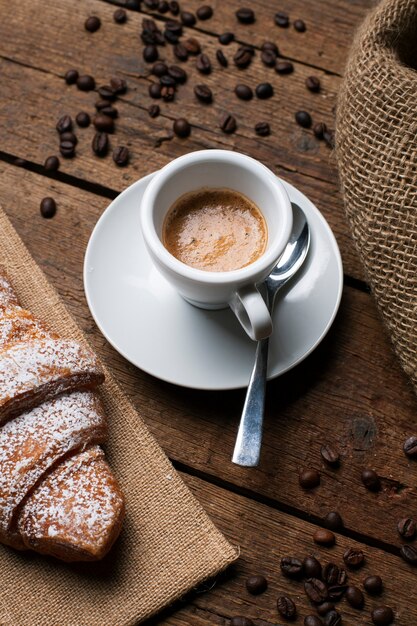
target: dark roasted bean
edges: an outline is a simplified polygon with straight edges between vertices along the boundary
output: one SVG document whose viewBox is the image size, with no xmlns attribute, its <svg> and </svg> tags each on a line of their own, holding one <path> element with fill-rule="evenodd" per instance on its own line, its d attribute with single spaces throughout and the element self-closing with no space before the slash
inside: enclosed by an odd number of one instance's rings
<svg viewBox="0 0 417 626">
<path fill-rule="evenodd" d="M 321 446 L 320 450 L 320 454 L 323 461 L 328 465 L 333 467 L 337 467 L 340 462 L 340 455 L 337 449 L 330 445 L 326 444 Z"/>
<path fill-rule="evenodd" d="M 280 569 L 284 576 L 294 579 L 298 579 L 302 577 L 303 571 L 303 563 L 299 559 L 295 557 L 288 556 L 282 558 L 280 562 Z"/>
<path fill-rule="evenodd" d="M 126 8 L 137 11 L 141 10 L 141 4 L 142 0 L 126 0 L 125 5 Z"/>
<path fill-rule="evenodd" d="M 220 127 L 223 132 L 227 134 L 231 134 L 235 132 L 237 127 L 237 125 L 235 117 L 231 114 L 225 113 L 222 117 L 220 123 Z"/>
<path fill-rule="evenodd" d="M 308 89 L 313 92 L 319 92 L 321 87 L 321 85 L 320 81 L 317 77 L 313 76 L 308 76 L 310 77 L 307 77 L 305 82 L 307 89 Z"/>
<path fill-rule="evenodd" d="M 75 84 L 77 80 L 79 75 L 78 71 L 74 69 L 71 69 L 66 72 L 65 76 L 65 80 L 68 85 Z"/>
<path fill-rule="evenodd" d="M 313 538 L 314 542 L 320 545 L 329 546 L 333 546 L 335 543 L 335 537 L 334 533 L 327 529 L 318 529 L 313 533 Z"/>
<path fill-rule="evenodd" d="M 160 77 L 168 73 L 168 67 L 164 62 L 158 61 L 152 67 L 151 71 L 155 76 Z"/>
<path fill-rule="evenodd" d="M 126 166 L 127 165 L 129 161 L 130 155 L 128 148 L 124 146 L 119 146 L 114 149 L 112 157 L 113 157 L 113 160 L 117 166 L 122 167 Z"/>
<path fill-rule="evenodd" d="M 231 619 L 230 626 L 255 626 L 253 621 L 251 619 L 241 616 L 236 616 Z"/>
<path fill-rule="evenodd" d="M 305 593 L 313 604 L 320 604 L 326 600 L 328 596 L 328 592 L 327 587 L 324 582 L 319 579 L 315 578 L 311 578 L 306 580 L 304 584 Z"/>
<path fill-rule="evenodd" d="M 97 31 L 100 28 L 101 24 L 101 19 L 96 16 L 92 16 L 88 18 L 87 19 L 84 24 L 85 30 L 92 33 Z"/>
<path fill-rule="evenodd" d="M 380 576 L 375 575 L 371 575 L 366 577 L 363 582 L 363 585 L 368 594 L 375 596 L 381 594 L 383 590 L 383 582 Z"/>
<path fill-rule="evenodd" d="M 269 136 L 271 132 L 270 127 L 270 125 L 266 122 L 258 122 L 255 126 L 255 133 L 259 136 L 264 137 Z"/>
<path fill-rule="evenodd" d="M 105 100 L 113 100 L 117 97 L 110 85 L 105 85 L 100 87 L 97 90 L 100 97 L 101 98 Z"/>
<path fill-rule="evenodd" d="M 411 458 L 417 458 L 417 437 L 415 436 L 411 436 L 404 442 L 403 446 L 403 450 L 406 455 Z"/>
<path fill-rule="evenodd" d="M 250 64 L 253 58 L 253 52 L 247 47 L 243 46 L 238 49 L 233 58 L 234 63 L 238 68 L 243 69 L 247 68 Z"/>
<path fill-rule="evenodd" d="M 299 483 L 302 488 L 308 490 L 312 489 L 316 487 L 320 484 L 320 474 L 317 470 L 308 468 L 302 470 L 299 475 Z"/>
<path fill-rule="evenodd" d="M 362 550 L 353 548 L 348 548 L 343 555 L 343 559 L 345 563 L 349 568 L 354 569 L 358 568 L 362 566 L 364 562 L 364 554 Z"/>
<path fill-rule="evenodd" d="M 381 488 L 381 483 L 378 474 L 373 470 L 368 468 L 363 470 L 361 474 L 361 478 L 362 482 L 366 488 L 370 491 L 374 492 L 378 492 Z"/>
<path fill-rule="evenodd" d="M 168 30 L 165 30 L 164 33 L 164 37 L 167 42 L 173 45 L 177 44 L 179 41 L 179 36 L 173 32 Z"/>
<path fill-rule="evenodd" d="M 60 141 L 61 143 L 65 142 L 69 142 L 76 146 L 78 142 L 78 140 L 76 136 L 73 132 L 69 131 L 65 132 L 60 134 Z"/>
<path fill-rule="evenodd" d="M 146 63 L 151 63 L 155 62 L 158 58 L 159 54 L 158 50 L 156 46 L 152 44 L 145 46 L 143 50 L 143 57 Z"/>
<path fill-rule="evenodd" d="M 246 24 L 250 24 L 255 22 L 255 14 L 253 10 L 249 8 L 239 8 L 235 13 L 236 17 L 240 23 Z"/>
<path fill-rule="evenodd" d="M 103 108 L 107 108 L 109 106 L 109 102 L 105 100 L 99 99 L 99 100 L 95 102 L 95 107 L 97 111 L 101 111 Z"/>
<path fill-rule="evenodd" d="M 149 87 L 149 93 L 150 97 L 154 99 L 158 99 L 161 98 L 161 85 L 158 83 L 152 83 Z"/>
<path fill-rule="evenodd" d="M 166 102 L 170 102 L 174 100 L 176 91 L 175 87 L 171 86 L 162 86 L 161 91 L 161 98 Z"/>
<path fill-rule="evenodd" d="M 56 209 L 57 209 L 55 200 L 51 197 L 46 197 L 41 200 L 40 207 L 40 212 L 43 218 L 49 219 L 53 217 L 56 213 Z"/>
<path fill-rule="evenodd" d="M 348 586 L 347 590 L 345 595 L 346 599 L 351 606 L 356 609 L 362 609 L 365 603 L 365 599 L 363 594 L 361 590 L 357 587 L 353 586 Z"/>
<path fill-rule="evenodd" d="M 253 595 L 259 595 L 265 592 L 267 588 L 268 584 L 267 580 L 264 576 L 260 575 L 254 575 L 249 577 L 246 581 L 246 587 L 249 593 Z"/>
<path fill-rule="evenodd" d="M 297 111 L 295 115 L 295 119 L 298 124 L 304 128 L 310 128 L 312 123 L 312 119 L 310 114 L 308 112 L 304 111 Z"/>
<path fill-rule="evenodd" d="M 45 161 L 44 166 L 45 170 L 53 172 L 53 171 L 57 171 L 59 169 L 60 163 L 59 159 L 57 156 L 53 155 L 54 156 L 49 156 Z"/>
<path fill-rule="evenodd" d="M 268 41 L 267 41 L 262 44 L 261 49 L 263 51 L 269 51 L 273 53 L 276 57 L 279 55 L 279 50 L 276 44 L 272 42 Z"/>
<path fill-rule="evenodd" d="M 323 569 L 323 573 L 322 578 L 325 583 L 330 586 L 339 584 L 339 578 L 340 570 L 339 566 L 334 563 L 330 562 L 331 563 L 327 563 Z"/>
<path fill-rule="evenodd" d="M 417 564 L 417 549 L 413 546 L 407 545 L 403 545 L 400 549 L 400 554 L 403 559 L 411 565 L 416 566 Z"/>
<path fill-rule="evenodd" d="M 234 39 L 235 38 L 234 33 L 230 32 L 226 32 L 222 34 L 221 34 L 218 39 L 219 39 L 219 43 L 223 45 L 229 45 Z"/>
<path fill-rule="evenodd" d="M 314 615 L 309 615 L 304 618 L 304 626 L 323 626 L 323 621 L 318 617 Z"/>
<path fill-rule="evenodd" d="M 73 143 L 71 142 L 65 141 L 67 142 L 61 142 L 60 145 L 60 151 L 61 155 L 65 158 L 73 158 L 75 155 L 75 147 Z"/>
<path fill-rule="evenodd" d="M 279 596 L 277 600 L 277 608 L 280 615 L 285 619 L 289 621 L 292 621 L 296 619 L 297 615 L 296 605 L 294 603 L 292 599 L 287 596 Z"/>
<path fill-rule="evenodd" d="M 398 521 L 397 527 L 398 533 L 405 539 L 411 539 L 415 536 L 416 530 L 416 524 L 412 518 L 404 518 Z"/>
<path fill-rule="evenodd" d="M 94 89 L 95 87 L 95 81 L 93 77 L 89 75 L 81 75 L 83 76 L 79 76 L 76 82 L 78 88 L 82 91 L 90 91 Z"/>
<path fill-rule="evenodd" d="M 334 131 L 330 130 L 326 130 L 323 135 L 323 138 L 327 146 L 332 149 L 335 147 L 335 136 Z"/>
<path fill-rule="evenodd" d="M 211 6 L 206 5 L 202 5 L 204 6 L 199 7 L 196 12 L 196 15 L 198 19 L 203 21 L 207 20 L 211 18 L 213 14 L 213 10 Z"/>
<path fill-rule="evenodd" d="M 340 600 L 346 592 L 347 588 L 347 585 L 333 585 L 329 587 L 328 588 L 328 594 L 329 600 L 333 601 L 331 602 L 336 602 Z"/>
<path fill-rule="evenodd" d="M 108 105 L 108 106 L 102 108 L 100 111 L 102 114 L 112 118 L 115 119 L 118 117 L 118 110 L 113 106 L 109 104 Z"/>
<path fill-rule="evenodd" d="M 168 75 L 165 75 L 160 78 L 160 82 L 161 86 L 171 87 L 175 87 L 177 83 L 173 77 L 167 74 Z"/>
<path fill-rule="evenodd" d="M 216 56 L 217 60 L 222 67 L 227 67 L 228 65 L 228 61 L 223 52 L 220 49 L 216 51 Z"/>
<path fill-rule="evenodd" d="M 168 70 L 168 74 L 175 82 L 176 83 L 182 84 L 186 82 L 187 78 L 187 74 L 185 70 L 178 66 L 174 65 L 171 65 Z"/>
<path fill-rule="evenodd" d="M 275 53 L 271 50 L 265 50 L 261 52 L 261 59 L 264 65 L 268 67 L 274 67 L 276 63 L 276 57 Z"/>
<path fill-rule="evenodd" d="M 317 139 L 323 139 L 324 135 L 324 134 L 327 130 L 327 125 L 323 122 L 317 122 L 313 127 L 313 132 Z"/>
<path fill-rule="evenodd" d="M 169 7 L 171 14 L 175 16 L 179 14 L 180 8 L 179 3 L 175 0 L 171 0 L 169 3 Z"/>
<path fill-rule="evenodd" d="M 121 24 L 125 23 L 127 20 L 127 14 L 125 10 L 121 8 L 120 9 L 116 9 L 113 14 L 113 18 L 116 23 Z"/>
<path fill-rule="evenodd" d="M 206 85 L 202 84 L 199 84 L 194 87 L 194 92 L 199 101 L 208 104 L 212 102 L 212 92 L 210 88 Z"/>
<path fill-rule="evenodd" d="M 183 44 L 181 43 L 177 43 L 174 47 L 173 51 L 176 58 L 181 61 L 186 61 L 188 58 L 189 54 L 187 50 Z"/>
<path fill-rule="evenodd" d="M 342 622 L 342 620 L 341 616 L 336 610 L 332 610 L 325 615 L 323 621 L 325 626 L 341 626 Z"/>
<path fill-rule="evenodd" d="M 277 62 L 275 66 L 275 71 L 279 74 L 288 74 L 293 72 L 294 68 L 293 64 L 289 61 L 277 61 Z"/>
<path fill-rule="evenodd" d="M 76 115 L 76 122 L 79 127 L 84 128 L 88 127 L 90 125 L 91 121 L 90 115 L 86 112 L 82 111 Z"/>
<path fill-rule="evenodd" d="M 26 160 L 20 157 L 16 157 L 13 161 L 13 164 L 19 167 L 25 167 L 28 163 Z"/>
<path fill-rule="evenodd" d="M 335 607 L 333 603 L 329 602 L 323 602 L 316 607 L 316 609 L 319 614 L 319 615 L 324 616 L 331 611 L 335 610 Z"/>
<path fill-rule="evenodd" d="M 186 11 L 182 11 L 180 16 L 181 18 L 182 23 L 186 26 L 191 27 L 195 25 L 196 23 L 196 18 L 193 13 Z"/>
<path fill-rule="evenodd" d="M 65 132 L 68 132 L 72 130 L 72 120 L 70 116 L 68 115 L 63 115 L 58 121 L 56 125 L 56 130 L 61 134 Z"/>
<path fill-rule="evenodd" d="M 324 525 L 329 529 L 333 531 L 337 531 L 343 528 L 344 524 L 342 518 L 338 512 L 329 512 L 324 519 Z"/>
<path fill-rule="evenodd" d="M 151 118 L 155 118 L 159 116 L 160 112 L 160 108 L 159 105 L 153 104 L 148 107 L 148 113 Z"/>
<path fill-rule="evenodd" d="M 389 626 L 394 620 L 394 614 L 391 608 L 387 606 L 379 606 L 372 611 L 371 616 L 373 622 L 375 626 Z"/>
<path fill-rule="evenodd" d="M 255 90 L 256 96 L 260 99 L 267 99 L 273 96 L 274 90 L 273 92 L 273 88 L 271 84 L 267 82 L 257 85 L 257 86 Z"/>
<path fill-rule="evenodd" d="M 151 10 L 155 10 L 158 8 L 159 0 L 144 0 L 145 4 L 146 7 Z"/>
<path fill-rule="evenodd" d="M 306 26 L 304 21 L 300 19 L 296 19 L 293 24 L 294 28 L 297 32 L 305 32 L 306 30 Z"/>
<path fill-rule="evenodd" d="M 110 84 L 111 88 L 116 95 L 121 95 L 127 92 L 127 84 L 126 80 L 119 77 L 112 77 L 110 80 Z"/>
<path fill-rule="evenodd" d="M 197 39 L 193 38 L 188 38 L 188 39 L 182 42 L 182 43 L 184 47 L 190 55 L 195 56 L 201 53 L 201 48 L 200 44 Z"/>
<path fill-rule="evenodd" d="M 235 90 L 234 90 L 236 95 L 239 99 L 247 101 L 252 99 L 253 97 L 253 90 L 248 86 L 244 84 L 240 84 L 236 85 Z"/>
<path fill-rule="evenodd" d="M 275 24 L 280 27 L 281 27 L 285 28 L 289 26 L 289 17 L 286 13 L 282 12 L 277 12 L 274 17 Z"/>
<path fill-rule="evenodd" d="M 313 556 L 309 556 L 304 559 L 303 564 L 303 573 L 304 577 L 308 578 L 312 578 L 321 579 L 322 577 L 322 566 L 318 559 Z"/>
<path fill-rule="evenodd" d="M 212 66 L 211 68 L 211 63 L 209 57 L 205 54 L 203 53 L 199 55 L 198 56 L 196 60 L 196 67 L 199 72 L 204 74 L 208 74 L 211 72 Z"/>
<path fill-rule="evenodd" d="M 97 156 L 102 157 L 106 156 L 109 147 L 108 136 L 105 132 L 97 132 L 94 137 L 92 143 L 92 147 L 93 151 Z"/>
<path fill-rule="evenodd" d="M 104 131 L 110 133 L 114 131 L 114 121 L 112 118 L 105 115 L 100 112 L 93 118 L 93 123 L 97 131 Z"/>
<path fill-rule="evenodd" d="M 159 13 L 164 14 L 168 12 L 169 10 L 169 5 L 167 1 L 168 0 L 160 0 L 158 4 L 158 8 L 157 9 Z"/>
<path fill-rule="evenodd" d="M 191 127 L 188 121 L 184 118 L 180 118 L 176 120 L 175 119 L 173 126 L 174 133 L 179 137 L 184 138 L 188 137 L 190 135 L 191 131 Z"/>
</svg>

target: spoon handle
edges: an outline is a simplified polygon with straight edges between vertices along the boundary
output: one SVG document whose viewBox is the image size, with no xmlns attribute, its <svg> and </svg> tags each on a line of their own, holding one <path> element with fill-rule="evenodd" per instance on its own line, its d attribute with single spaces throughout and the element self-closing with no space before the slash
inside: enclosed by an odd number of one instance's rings
<svg viewBox="0 0 417 626">
<path fill-rule="evenodd" d="M 244 405 L 242 413 L 232 459 L 232 462 L 238 465 L 248 467 L 256 467 L 259 463 L 260 454 L 262 439 L 262 428 L 264 412 L 266 385 L 269 338 L 265 338 L 257 343 L 254 365 L 248 386 Z"/>
</svg>

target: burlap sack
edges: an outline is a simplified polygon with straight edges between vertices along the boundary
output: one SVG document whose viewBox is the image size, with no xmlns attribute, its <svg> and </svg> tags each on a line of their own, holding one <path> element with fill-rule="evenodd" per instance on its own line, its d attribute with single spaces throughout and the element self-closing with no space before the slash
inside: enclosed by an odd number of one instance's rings
<svg viewBox="0 0 417 626">
<path fill-rule="evenodd" d="M 339 96 L 336 131 L 336 152 L 347 213 L 354 239 L 366 269 L 368 279 L 402 365 L 417 389 L 417 112 L 417 0 L 383 0 L 368 17 L 358 32 L 352 47 L 343 84 Z"/>
</svg>

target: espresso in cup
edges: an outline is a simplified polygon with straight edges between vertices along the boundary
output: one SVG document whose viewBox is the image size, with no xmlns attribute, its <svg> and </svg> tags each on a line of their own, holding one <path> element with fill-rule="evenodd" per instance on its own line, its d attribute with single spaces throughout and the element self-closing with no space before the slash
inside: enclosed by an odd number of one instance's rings
<svg viewBox="0 0 417 626">
<path fill-rule="evenodd" d="M 172 205 L 168 211 L 163 224 L 162 239 L 165 248 L 180 261 L 192 267 L 211 272 L 222 272 L 240 269 L 256 261 L 266 250 L 268 235 L 266 222 L 260 210 L 255 203 L 239 192 L 225 188 L 204 188 L 183 195 Z"/>
</svg>

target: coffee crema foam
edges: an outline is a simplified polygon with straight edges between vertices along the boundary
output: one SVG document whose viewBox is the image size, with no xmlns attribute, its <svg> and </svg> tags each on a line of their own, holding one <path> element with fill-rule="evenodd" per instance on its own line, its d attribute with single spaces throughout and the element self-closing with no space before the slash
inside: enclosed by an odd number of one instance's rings
<svg viewBox="0 0 417 626">
<path fill-rule="evenodd" d="M 162 241 L 167 250 L 180 261 L 192 267 L 207 271 L 220 272 L 240 269 L 256 261 L 265 252 L 268 236 L 266 222 L 259 209 L 252 201 L 239 192 L 224 188 L 205 188 L 182 195 L 170 208 L 164 221 Z"/>
</svg>

